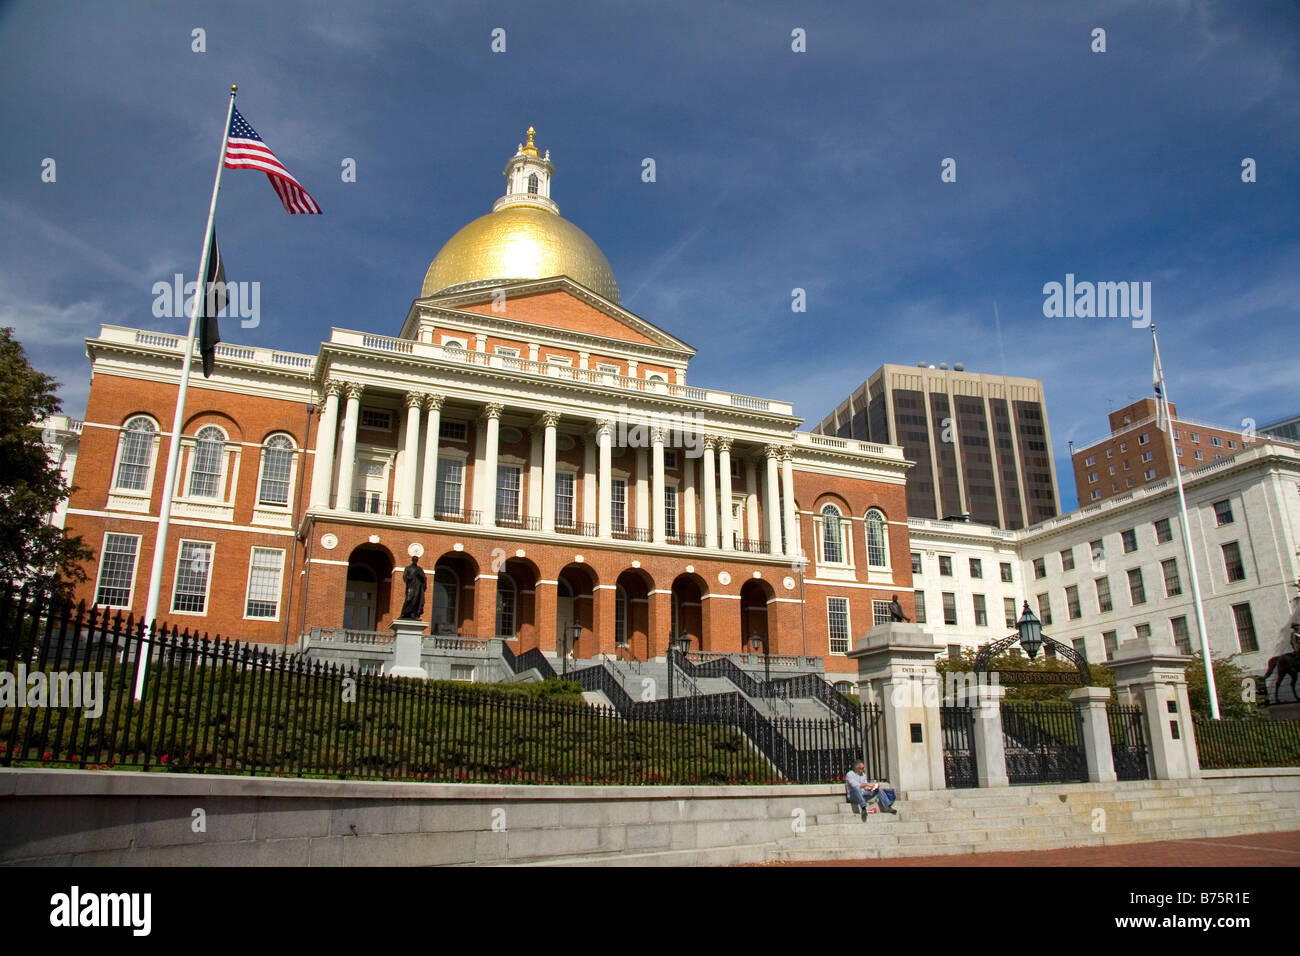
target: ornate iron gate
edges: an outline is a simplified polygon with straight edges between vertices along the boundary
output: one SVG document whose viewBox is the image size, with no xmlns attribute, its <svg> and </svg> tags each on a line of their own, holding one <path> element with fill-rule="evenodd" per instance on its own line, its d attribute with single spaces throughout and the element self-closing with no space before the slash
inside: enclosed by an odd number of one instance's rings
<svg viewBox="0 0 1300 956">
<path fill-rule="evenodd" d="M 978 787 L 976 756 L 974 746 L 974 718 L 972 708 L 968 706 L 954 706 L 946 705 L 940 707 L 940 715 L 943 740 L 943 751 L 946 785 L 950 788 Z"/>
<path fill-rule="evenodd" d="M 1076 782 L 1087 780 L 1087 767 L 1082 738 L 1074 706 L 1069 704 L 1025 703 L 1012 705 L 1004 702 L 1001 707 L 1007 775 L 1010 783 Z"/>
<path fill-rule="evenodd" d="M 1140 780 L 1149 778 L 1148 746 L 1141 709 L 1135 706 L 1124 706 L 1113 704 L 1107 710 L 1115 771 L 1119 780 Z"/>
</svg>

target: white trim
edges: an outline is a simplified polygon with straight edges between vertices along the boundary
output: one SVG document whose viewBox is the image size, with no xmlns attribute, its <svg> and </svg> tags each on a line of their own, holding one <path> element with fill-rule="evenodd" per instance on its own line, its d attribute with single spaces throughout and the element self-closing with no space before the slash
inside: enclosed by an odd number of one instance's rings
<svg viewBox="0 0 1300 956">
<path fill-rule="evenodd" d="M 350 562 L 344 561 L 316 558 L 311 558 L 308 562 L 317 564 L 346 567 L 350 566 Z"/>
<path fill-rule="evenodd" d="M 246 581 L 243 615 L 244 620 L 275 622 L 280 621 L 283 608 L 283 596 L 286 549 L 269 547 L 257 545 L 250 545 L 248 569 Z M 252 581 L 253 555 L 257 550 L 278 552 L 280 556 L 280 566 L 276 602 L 276 613 L 273 617 L 249 616 L 247 610 Z"/>
<path fill-rule="evenodd" d="M 105 607 L 116 607 L 131 608 L 133 604 L 134 594 L 140 555 L 140 542 L 143 535 L 126 532 L 106 530 L 101 541 L 101 546 L 99 554 L 99 569 L 97 573 L 94 591 L 94 603 L 98 604 L 98 596 L 102 580 L 104 552 L 108 535 L 112 534 L 124 537 L 132 537 L 136 539 L 136 545 L 128 592 L 127 602 L 123 605 L 99 605 Z"/>
<path fill-rule="evenodd" d="M 176 559 L 174 563 L 174 569 L 171 599 L 169 603 L 170 613 L 188 616 L 201 617 L 207 616 L 210 606 L 210 592 L 215 562 L 215 541 L 204 541 L 197 539 L 188 539 L 182 538 L 177 541 Z M 204 607 L 203 611 L 184 611 L 176 609 L 177 586 L 181 562 L 180 557 L 186 543 L 203 544 L 209 546 L 209 559 L 205 579 Z"/>
<path fill-rule="evenodd" d="M 198 520 L 182 520 L 172 519 L 172 525 L 200 528 L 219 529 L 225 531 L 237 531 L 255 534 L 282 536 L 291 536 L 296 533 L 291 530 L 276 530 L 272 528 L 209 522 Z M 75 514 L 80 516 L 138 521 L 155 524 L 159 521 L 156 515 L 125 515 L 116 512 L 90 509 L 68 509 L 67 514 Z"/>
</svg>

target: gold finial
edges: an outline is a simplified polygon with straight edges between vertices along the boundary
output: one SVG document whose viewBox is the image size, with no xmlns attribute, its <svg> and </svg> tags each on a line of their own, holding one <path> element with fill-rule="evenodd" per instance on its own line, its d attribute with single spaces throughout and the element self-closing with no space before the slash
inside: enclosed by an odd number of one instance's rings
<svg viewBox="0 0 1300 956">
<path fill-rule="evenodd" d="M 526 144 L 522 150 L 524 154 L 532 156 L 538 156 L 539 152 L 534 141 L 535 131 L 534 127 L 530 125 L 527 130 L 527 140 Z"/>
<path fill-rule="evenodd" d="M 231 92 L 232 94 L 236 93 L 238 88 L 236 84 L 232 84 L 231 87 Z"/>
</svg>

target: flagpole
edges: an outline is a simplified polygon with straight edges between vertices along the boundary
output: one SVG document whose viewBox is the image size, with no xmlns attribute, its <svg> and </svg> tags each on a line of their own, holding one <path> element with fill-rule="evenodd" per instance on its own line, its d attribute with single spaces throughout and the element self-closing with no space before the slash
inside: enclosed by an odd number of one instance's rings
<svg viewBox="0 0 1300 956">
<path fill-rule="evenodd" d="M 1180 510 L 1180 522 L 1193 597 L 1200 644 L 1206 676 L 1208 694 L 1212 719 L 1221 719 L 1215 681 L 1195 558 L 1193 551 L 1184 488 L 1174 435 L 1173 420 L 1169 405 L 1154 323 L 1149 326 L 1152 333 L 1156 368 L 1159 381 L 1158 411 L 1163 410 L 1166 428 L 1169 434 L 1172 465 L 1176 481 Z"/>
<path fill-rule="evenodd" d="M 161 590 L 161 582 L 178 465 L 185 404 L 190 379 L 198 316 L 207 297 L 206 280 L 211 251 L 215 210 L 226 154 L 237 86 L 232 84 L 220 153 L 211 198 L 189 327 L 181 365 L 181 374 L 174 414 L 159 517 L 152 559 L 148 594 L 145 612 L 141 622 L 146 634 L 152 629 L 157 616 Z M 134 700 L 142 700 L 150 648 L 142 644 L 137 660 Z"/>
</svg>

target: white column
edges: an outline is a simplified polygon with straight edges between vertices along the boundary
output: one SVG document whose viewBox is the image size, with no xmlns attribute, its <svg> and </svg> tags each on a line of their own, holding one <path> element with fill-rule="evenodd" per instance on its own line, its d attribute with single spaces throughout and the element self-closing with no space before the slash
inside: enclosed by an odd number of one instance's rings
<svg viewBox="0 0 1300 956">
<path fill-rule="evenodd" d="M 766 479 L 764 508 L 767 518 L 767 532 L 770 544 L 769 549 L 771 554 L 781 554 L 781 525 L 778 492 L 778 466 L 777 461 L 781 450 L 775 446 L 767 446 L 765 450 L 766 462 Z"/>
<path fill-rule="evenodd" d="M 427 414 L 422 483 L 419 514 L 421 518 L 429 519 L 435 516 L 436 484 L 440 430 L 440 412 L 443 402 L 442 395 L 428 395 L 426 399 Z"/>
<path fill-rule="evenodd" d="M 556 461 L 558 413 L 548 412 L 541 417 L 544 430 L 542 476 L 541 524 L 543 532 L 555 532 Z"/>
<path fill-rule="evenodd" d="M 357 430 L 359 417 L 359 404 L 363 389 L 361 385 L 354 383 L 346 383 L 344 387 L 346 392 L 346 399 L 341 446 L 339 455 L 338 484 L 336 499 L 338 509 L 346 511 L 354 510 L 352 500 Z"/>
<path fill-rule="evenodd" d="M 404 447 L 404 458 L 399 492 L 399 516 L 406 518 L 415 517 L 416 484 L 418 464 L 420 424 L 421 412 L 425 397 L 421 392 L 407 392 L 405 398 L 407 414 Z"/>
<path fill-rule="evenodd" d="M 612 533 L 612 438 L 613 424 L 608 420 L 603 420 L 597 423 L 597 431 L 599 462 L 599 502 L 598 535 L 603 538 L 610 538 Z"/>
<path fill-rule="evenodd" d="M 684 448 L 680 455 L 680 462 L 682 479 L 681 492 L 681 514 L 678 519 L 682 521 L 682 533 L 692 535 L 698 534 L 696 496 L 696 484 L 695 480 L 696 464 L 695 459 L 688 457 Z"/>
<path fill-rule="evenodd" d="M 703 500 L 704 518 L 705 548 L 718 549 L 718 514 L 716 490 L 715 457 L 716 438 L 707 435 L 704 439 L 703 473 L 702 478 L 704 494 Z"/>
<path fill-rule="evenodd" d="M 722 550 L 735 550 L 732 506 L 732 489 L 730 456 L 731 440 L 727 438 L 720 438 L 717 443 L 718 449 L 718 463 L 720 490 L 720 533 Z"/>
<path fill-rule="evenodd" d="M 587 524 L 596 525 L 598 520 L 597 504 L 598 500 L 597 489 L 597 441 L 594 435 L 588 434 L 584 436 L 584 460 L 582 480 L 583 493 L 582 522 Z"/>
<path fill-rule="evenodd" d="M 664 441 L 664 429 L 655 427 L 652 431 L 652 516 L 653 542 L 664 543 L 666 539 L 665 506 Z"/>
<path fill-rule="evenodd" d="M 500 417 L 504 409 L 501 403 L 490 403 L 485 407 L 486 429 L 484 452 L 480 470 L 482 479 L 483 524 L 488 527 L 494 527 L 496 523 L 495 513 L 496 507 Z"/>
<path fill-rule="evenodd" d="M 537 520 L 537 528 L 542 526 L 543 512 L 543 449 L 543 430 L 535 425 L 529 429 L 530 442 L 526 500 L 527 504 L 526 515 Z"/>
<path fill-rule="evenodd" d="M 798 518 L 796 510 L 793 482 L 792 453 L 786 448 L 782 454 L 782 490 L 784 505 L 784 518 L 787 553 L 793 555 L 798 554 L 797 523 Z"/>
<path fill-rule="evenodd" d="M 745 527 L 741 536 L 746 539 L 759 539 L 763 537 L 759 522 L 759 496 L 757 466 L 753 458 L 747 457 L 744 462 L 746 489 L 745 516 Z"/>
<path fill-rule="evenodd" d="M 325 398 L 317 431 L 310 502 L 311 509 L 329 509 L 330 503 L 337 432 L 339 395 L 343 388 L 340 382 L 330 381 L 325 384 Z"/>
<path fill-rule="evenodd" d="M 640 531 L 648 529 L 650 520 L 649 493 L 650 483 L 648 479 L 649 464 L 647 450 L 639 447 L 636 452 L 635 511 L 636 528 Z"/>
</svg>

